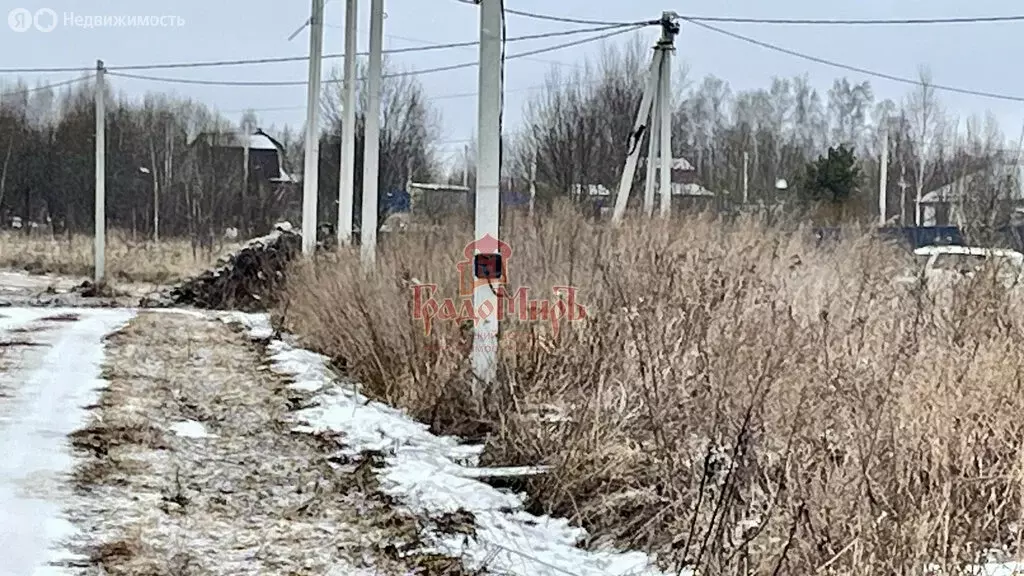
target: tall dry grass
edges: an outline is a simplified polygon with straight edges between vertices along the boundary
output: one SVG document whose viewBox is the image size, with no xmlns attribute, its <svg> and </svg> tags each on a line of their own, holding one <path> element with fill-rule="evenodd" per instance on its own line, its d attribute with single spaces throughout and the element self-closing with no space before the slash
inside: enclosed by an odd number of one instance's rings
<svg viewBox="0 0 1024 576">
<path fill-rule="evenodd" d="M 185 239 L 172 238 L 156 242 L 131 240 L 129 235 L 120 231 L 112 231 L 107 235 L 106 264 L 109 277 L 114 281 L 140 283 L 168 284 L 199 272 L 211 266 L 219 256 L 232 247 L 227 245 L 206 250 L 202 249 L 193 250 L 191 243 Z M 14 231 L 0 232 L 0 268 L 24 270 L 34 274 L 53 274 L 76 277 L 90 277 L 93 272 L 93 237 L 85 235 L 54 237 L 42 234 L 27 235 Z"/>
<path fill-rule="evenodd" d="M 411 314 L 412 282 L 436 283 L 443 294 L 456 294 L 455 266 L 472 229 L 455 226 L 393 237 L 382 245 L 377 272 L 364 276 L 354 253 L 297 265 L 278 318 L 310 345 L 335 358 L 376 397 L 402 407 L 440 432 L 485 438 L 490 464 L 550 464 L 552 473 L 523 482 L 535 510 L 569 517 L 593 533 L 592 547 L 607 543 L 652 551 L 666 567 L 698 567 L 701 574 L 920 574 L 928 564 L 938 573 L 952 573 L 994 548 L 1015 554 L 1024 531 L 1022 499 L 1024 326 L 1013 294 L 982 277 L 938 299 L 929 290 L 896 287 L 892 279 L 906 270 L 906 253 L 865 236 L 848 237 L 831 247 L 815 247 L 806 231 L 782 233 L 749 221 L 726 223 L 700 217 L 612 229 L 565 212 L 543 219 L 510 223 L 503 232 L 515 250 L 509 263 L 513 284 L 540 290 L 565 283 L 579 287 L 578 301 L 588 307 L 587 319 L 564 325 L 556 338 L 545 322 L 504 321 L 503 329 L 516 343 L 502 350 L 499 382 L 488 390 L 473 383 L 465 362 L 467 331 L 456 322 L 436 322 L 429 337 Z"/>
</svg>

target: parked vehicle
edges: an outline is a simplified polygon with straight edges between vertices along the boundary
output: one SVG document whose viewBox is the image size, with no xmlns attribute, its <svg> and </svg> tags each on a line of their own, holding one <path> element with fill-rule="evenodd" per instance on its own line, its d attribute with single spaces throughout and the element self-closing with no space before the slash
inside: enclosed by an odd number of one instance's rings
<svg viewBox="0 0 1024 576">
<path fill-rule="evenodd" d="M 1009 287 L 1021 284 L 1024 279 L 1024 254 L 1013 250 L 963 246 L 926 246 L 914 250 L 915 259 L 920 263 L 921 267 L 916 273 L 901 277 L 897 281 L 903 283 L 917 283 L 922 279 L 929 284 L 941 284 L 972 278 L 981 270 L 990 266 L 1000 280 Z"/>
</svg>

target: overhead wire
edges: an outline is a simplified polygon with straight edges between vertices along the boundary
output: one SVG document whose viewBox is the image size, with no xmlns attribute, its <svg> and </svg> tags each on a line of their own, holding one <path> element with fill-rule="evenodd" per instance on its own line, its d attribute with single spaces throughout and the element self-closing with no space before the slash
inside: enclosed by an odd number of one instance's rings
<svg viewBox="0 0 1024 576">
<path fill-rule="evenodd" d="M 558 86 L 599 84 L 604 80 L 600 79 L 580 79 L 562 83 L 551 84 L 549 83 L 526 86 L 515 88 L 503 88 L 504 93 L 525 92 L 543 90 L 553 85 Z M 305 110 L 305 105 L 289 105 L 289 106 L 255 107 L 226 110 L 221 110 L 220 113 L 227 114 L 244 113 L 249 111 L 256 112 L 272 112 Z M 450 93 L 425 96 L 425 99 L 430 101 L 466 98 L 470 98 L 478 96 L 478 91 L 468 91 L 464 92 Z"/>
<path fill-rule="evenodd" d="M 165 69 L 179 69 L 252 65 L 308 61 L 310 56 L 295 56 L 203 61 L 105 66 L 108 71 L 156 70 Z M 539 40 L 613 30 L 620 30 L 634 25 L 632 24 L 614 24 L 598 26 L 588 29 L 574 29 L 532 34 L 508 38 L 507 42 L 518 42 Z M 424 52 L 478 46 L 480 40 L 471 40 L 402 48 L 386 49 L 383 54 L 388 55 Z M 44 67 L 40 68 L 1 68 L 0 73 L 7 74 L 35 74 L 89 71 L 95 68 L 76 67 Z M 344 57 L 343 53 L 324 54 L 322 59 L 339 59 Z M 368 56 L 369 52 L 358 52 L 357 56 Z"/>
<path fill-rule="evenodd" d="M 50 83 L 43 85 L 25 89 L 9 90 L 0 85 L 0 100 L 12 96 L 33 93 L 76 84 L 82 82 L 89 80 L 95 77 L 95 72 L 84 76 L 62 81 Z"/>
<path fill-rule="evenodd" d="M 613 21 L 589 19 L 584 19 L 542 14 L 527 11 L 505 8 L 506 13 L 528 18 L 553 22 L 584 25 L 599 26 L 641 26 L 654 25 L 660 22 L 658 19 L 653 19 L 630 21 Z M 455 0 L 464 4 L 475 5 L 479 5 L 479 0 Z"/>
<path fill-rule="evenodd" d="M 795 18 L 764 18 L 720 16 L 679 15 L 683 19 L 704 22 L 779 25 L 814 25 L 818 26 L 839 25 L 847 26 L 876 25 L 945 25 L 1020 22 L 1024 21 L 1024 15 L 985 16 L 973 17 L 902 18 L 888 19 L 817 19 Z"/>
<path fill-rule="evenodd" d="M 1018 22 L 1024 21 L 1024 14 L 964 17 L 896 18 L 864 18 L 860 19 L 838 18 L 769 18 L 695 15 L 682 13 L 677 15 L 681 19 L 705 22 L 759 24 L 772 25 L 844 25 L 848 26 L 869 25 L 932 25 L 973 24 Z M 532 19 L 552 22 L 600 26 L 607 25 L 656 24 L 658 20 L 624 21 L 616 21 L 567 17 L 522 10 L 507 9 L 507 13 Z M 461 3 L 474 5 L 479 3 L 475 0 L 456 0 Z"/>
<path fill-rule="evenodd" d="M 111 71 L 107 75 L 125 78 L 158 82 L 215 86 L 267 87 L 306 86 L 307 81 L 242 81 L 208 80 L 157 76 Z M 506 56 L 506 60 L 522 58 L 583 45 L 620 35 L 637 31 L 644 26 L 618 26 L 608 32 L 583 39 L 518 53 Z M 474 67 L 479 65 L 478 61 L 470 61 L 457 64 L 400 72 L 384 74 L 382 78 L 389 78 L 421 75 Z M 327 79 L 322 82 L 328 84 L 342 82 L 342 79 Z"/>
<path fill-rule="evenodd" d="M 793 50 L 767 42 L 684 17 L 680 19 L 707 30 L 773 51 L 831 67 L 904 84 L 919 86 L 926 85 L 937 90 L 999 100 L 1018 102 L 1024 102 L 1024 97 L 933 83 L 876 71 L 861 67 L 847 64 Z"/>
</svg>

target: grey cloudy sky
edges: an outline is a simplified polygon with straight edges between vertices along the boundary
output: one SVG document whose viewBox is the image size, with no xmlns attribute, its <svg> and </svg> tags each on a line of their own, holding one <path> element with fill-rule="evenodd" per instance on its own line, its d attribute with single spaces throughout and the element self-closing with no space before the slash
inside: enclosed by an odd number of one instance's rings
<svg viewBox="0 0 1024 576">
<path fill-rule="evenodd" d="M 290 42 L 286 38 L 309 16 L 308 0 L 178 0 L 172 3 L 134 0 L 23 0 L 20 6 L 33 11 L 50 7 L 63 19 L 53 32 L 0 30 L 0 67 L 92 66 L 98 57 L 110 66 L 167 62 L 304 55 L 309 42 L 305 32 Z M 853 27 L 773 26 L 750 24 L 721 24 L 723 28 L 806 53 L 889 74 L 916 77 L 919 65 L 929 65 L 937 83 L 1024 97 L 1024 79 L 1017 64 L 1024 45 L 1024 22 L 995 24 Z M 1019 2 L 1008 0 L 861 0 L 847 4 L 809 0 L 736 0 L 726 3 L 703 0 L 505 0 L 509 8 L 575 17 L 614 20 L 654 19 L 665 9 L 685 14 L 780 18 L 900 18 L 1004 15 L 1024 11 Z M 836 76 L 863 77 L 760 48 L 685 23 L 676 46 L 694 79 L 712 73 L 726 80 L 734 90 L 766 86 L 772 76 L 808 75 L 823 92 Z M 477 38 L 478 8 L 451 0 L 387 0 L 386 48 L 472 40 Z M 124 92 L 168 91 L 202 100 L 236 118 L 245 107 L 258 110 L 264 125 L 303 124 L 304 87 L 220 87 L 177 85 L 119 78 L 111 80 Z M 457 95 L 476 90 L 476 68 L 422 75 L 421 80 L 444 120 L 444 137 L 454 152 L 474 134 L 475 98 Z M 588 45 L 507 63 L 507 123 L 516 124 L 523 106 L 553 64 L 570 68 L 598 46 Z M 149 71 L 144 74 L 213 80 L 305 80 L 304 62 L 239 67 Z M 1020 131 L 1024 104 L 946 93 L 940 95 L 949 112 L 963 116 L 992 110 L 1012 138 Z M 83 16 L 171 15 L 181 17 L 182 26 L 138 28 L 83 28 L 63 25 L 68 14 Z M 476 47 L 392 56 L 394 64 L 410 70 L 475 60 Z M 343 51 L 344 0 L 329 0 L 326 13 L 325 53 Z M 509 16 L 508 36 L 563 30 L 572 26 Z M 877 98 L 902 98 L 912 88 L 880 79 L 871 79 Z M 361 50 L 367 47 L 369 1 L 361 4 Z M 509 54 L 569 39 L 512 43 Z M 45 74 L 25 78 L 33 82 L 66 80 L 71 74 Z M 653 28 L 642 33 L 653 42 L 659 32 Z M 324 68 L 341 64 L 337 59 Z"/>
</svg>

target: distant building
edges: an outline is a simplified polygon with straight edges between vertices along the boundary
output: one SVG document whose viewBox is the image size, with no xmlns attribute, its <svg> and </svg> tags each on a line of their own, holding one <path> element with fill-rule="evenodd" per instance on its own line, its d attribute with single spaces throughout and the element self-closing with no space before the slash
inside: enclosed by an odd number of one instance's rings
<svg viewBox="0 0 1024 576">
<path fill-rule="evenodd" d="M 408 182 L 409 206 L 412 214 L 433 217 L 437 217 L 447 214 L 470 214 L 473 209 L 473 196 L 469 187 L 456 185 Z"/>
<path fill-rule="evenodd" d="M 1009 217 L 1019 213 L 1024 204 L 1024 163 L 1018 162 L 1018 153 L 1010 151 L 999 155 L 995 160 L 986 165 L 979 165 L 971 171 L 942 186 L 931 190 L 921 197 L 922 226 L 962 226 L 967 224 L 964 209 L 966 203 L 979 200 L 991 204 L 991 208 Z"/>
<path fill-rule="evenodd" d="M 296 193 L 301 180 L 288 172 L 284 145 L 258 128 L 253 134 L 238 132 L 203 132 L 188 145 L 193 148 L 205 148 L 198 156 L 208 184 L 219 193 L 230 194 L 227 206 L 228 213 L 237 215 L 233 223 L 243 237 L 250 237 L 255 233 L 263 233 L 278 220 L 296 212 L 301 205 L 300 195 Z"/>
<path fill-rule="evenodd" d="M 695 168 L 686 158 L 672 158 L 671 183 L 672 206 L 674 210 L 691 210 L 712 206 L 717 195 L 699 184 Z M 614 204 L 614 192 L 601 184 L 575 184 L 570 191 L 571 196 L 578 199 L 590 199 L 602 213 L 607 212 Z M 643 196 L 643 184 L 638 188 L 634 187 L 630 194 L 631 204 L 637 204 Z M 646 175 L 647 158 L 643 156 L 638 163 L 638 172 Z M 658 176 L 656 176 L 655 187 L 655 205 L 659 204 Z M 660 170 L 655 170 L 657 175 Z"/>
<path fill-rule="evenodd" d="M 198 143 L 204 144 L 215 150 L 214 156 L 218 164 L 222 162 L 243 166 L 247 155 L 250 175 L 257 179 L 277 184 L 298 184 L 299 179 L 289 174 L 286 168 L 284 147 L 281 143 L 258 128 L 253 134 L 234 132 L 203 132 L 191 143 L 192 147 Z"/>
</svg>

